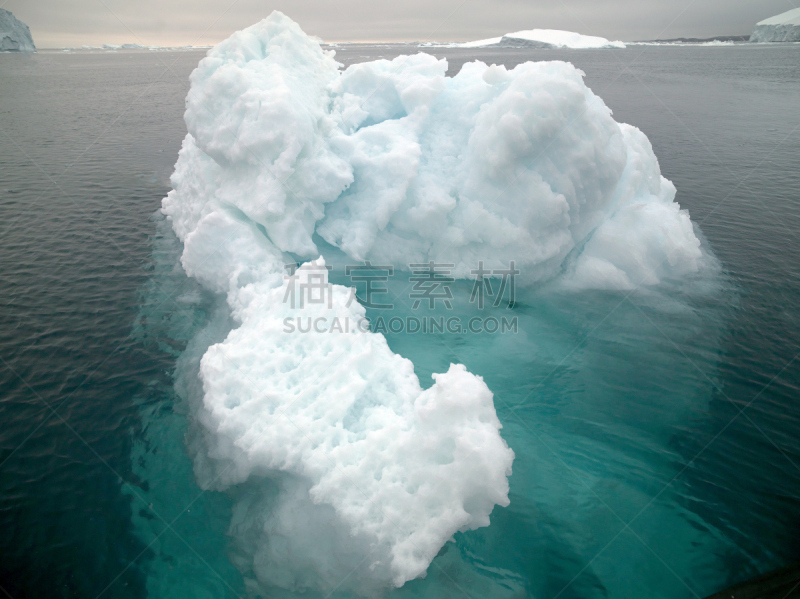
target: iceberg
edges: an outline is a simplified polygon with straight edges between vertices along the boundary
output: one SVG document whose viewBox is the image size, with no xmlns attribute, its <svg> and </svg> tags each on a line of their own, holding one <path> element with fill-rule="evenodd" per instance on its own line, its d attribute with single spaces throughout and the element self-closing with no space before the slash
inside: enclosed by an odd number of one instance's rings
<svg viewBox="0 0 800 599">
<path fill-rule="evenodd" d="M 36 52 L 36 49 L 29 28 L 26 24 L 18 20 L 10 11 L 0 8 L 0 51 Z"/>
<path fill-rule="evenodd" d="M 456 532 L 488 526 L 494 506 L 507 506 L 514 453 L 503 438 L 491 391 L 483 380 L 457 363 L 432 376 L 433 384 L 423 387 L 410 361 L 392 351 L 382 334 L 354 328 L 367 314 L 349 287 L 332 283 L 322 251 L 338 253 L 352 263 L 390 264 L 401 271 L 431 261 L 451 263 L 454 277 L 467 280 L 478 263 L 498 269 L 516 260 L 521 285 L 551 284 L 570 289 L 631 289 L 697 273 L 705 258 L 688 213 L 675 202 L 675 187 L 663 177 L 647 137 L 637 128 L 615 122 L 608 107 L 584 84 L 582 72 L 566 62 L 523 63 L 512 69 L 472 61 L 448 78 L 447 62 L 423 53 L 352 65 L 343 71 L 334 56 L 286 16 L 274 11 L 267 19 L 234 34 L 209 52 L 192 74 L 185 115 L 187 132 L 162 209 L 183 246 L 181 263 L 186 273 L 222 299 L 225 314 L 215 321 L 213 334 L 201 332 L 187 350 L 179 392 L 187 400 L 194 431 L 189 442 L 200 487 L 231 492 L 235 498 L 230 532 L 238 546 L 237 566 L 254 576 L 257 588 L 321 592 L 341 587 L 368 596 L 425 575 L 432 560 Z M 294 321 L 345 323 L 321 333 L 295 329 Z M 314 288 L 328 294 L 325 301 L 314 301 Z M 285 264 L 301 264 L 287 274 Z"/>
<path fill-rule="evenodd" d="M 613 41 L 600 37 L 582 35 L 574 32 L 548 29 L 534 29 L 505 34 L 501 37 L 456 44 L 457 47 L 468 48 L 493 46 L 518 48 L 522 47 L 545 48 L 596 49 L 619 48 L 626 48 L 625 44 L 620 41 Z"/>
<path fill-rule="evenodd" d="M 756 23 L 757 24 L 750 38 L 750 42 L 800 42 L 800 8 L 796 8 Z"/>
<path fill-rule="evenodd" d="M 495 46 L 499 45 L 503 38 L 501 37 L 494 37 L 496 38 L 491 38 L 462 43 L 454 44 L 455 47 L 466 48 L 474 48 Z"/>
</svg>

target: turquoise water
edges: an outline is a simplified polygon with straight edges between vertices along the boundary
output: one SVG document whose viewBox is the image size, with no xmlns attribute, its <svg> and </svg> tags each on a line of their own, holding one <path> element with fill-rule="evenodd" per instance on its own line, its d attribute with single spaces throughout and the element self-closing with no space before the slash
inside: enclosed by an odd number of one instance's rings
<svg viewBox="0 0 800 599">
<path fill-rule="evenodd" d="M 567 57 L 587 73 L 587 82 L 615 111 L 615 119 L 636 125 L 649 135 L 665 175 L 672 180 L 719 264 L 691 281 L 669 282 L 647 293 L 563 292 L 545 286 L 518 293 L 513 311 L 502 305 L 494 313 L 519 317 L 517 335 L 387 335 L 393 350 L 412 360 L 424 386 L 452 362 L 462 362 L 492 388 L 504 438 L 515 452 L 509 508 L 495 508 L 490 527 L 456 536 L 432 563 L 427 577 L 388 594 L 406 597 L 696 597 L 800 558 L 798 403 L 798 241 L 800 189 L 796 103 L 800 66 L 797 48 L 734 47 L 730 48 L 632 48 L 618 52 L 485 52 L 487 62 Z M 245 595 L 250 577 L 242 558 L 253 549 L 238 535 L 232 506 L 249 497 L 259 506 L 253 484 L 223 495 L 196 487 L 190 454 L 199 439 L 186 407 L 200 354 L 232 327 L 219 299 L 206 294 L 176 266 L 181 247 L 157 211 L 185 128 L 181 119 L 188 74 L 202 53 L 135 53 L 0 56 L 4 85 L 0 100 L 4 143 L 0 151 L 3 318 L 1 322 L 0 511 L 0 585 L 11 596 L 213 597 Z M 347 62 L 398 52 L 393 48 L 360 48 L 339 53 Z M 407 297 L 408 277 L 398 276 L 389 287 L 398 298 Z M 476 53 L 442 51 L 454 65 Z M 471 285 L 454 286 L 459 312 Z M 412 312 L 399 300 L 398 315 Z"/>
</svg>

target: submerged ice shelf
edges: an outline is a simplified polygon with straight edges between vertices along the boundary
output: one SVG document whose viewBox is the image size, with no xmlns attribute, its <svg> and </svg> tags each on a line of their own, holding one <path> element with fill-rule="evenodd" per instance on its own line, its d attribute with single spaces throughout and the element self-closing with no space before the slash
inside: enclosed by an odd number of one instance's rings
<svg viewBox="0 0 800 599">
<path fill-rule="evenodd" d="M 367 559 L 367 568 L 345 586 L 365 595 L 424 575 L 433 558 L 456 532 L 488 526 L 494 505 L 507 505 L 513 452 L 502 438 L 491 391 L 482 378 L 453 363 L 434 376 L 434 385 L 424 389 L 409 361 L 392 351 L 381 334 L 286 335 L 283 320 L 290 315 L 358 320 L 365 312 L 346 286 L 330 285 L 330 303 L 287 306 L 285 301 L 291 284 L 310 285 L 311 274 L 321 271 L 329 285 L 319 247 L 332 247 L 348 260 L 390 264 L 400 270 L 431 260 L 453 264 L 453 276 L 466 280 L 479 262 L 492 269 L 516 262 L 522 286 L 546 282 L 566 292 L 584 289 L 632 289 L 695 274 L 707 261 L 688 215 L 674 201 L 675 187 L 662 176 L 646 135 L 633 127 L 615 122 L 605 104 L 584 85 L 581 72 L 564 62 L 525 63 L 513 69 L 468 62 L 456 77 L 446 77 L 447 62 L 424 54 L 353 65 L 342 72 L 333 57 L 288 18 L 277 13 L 233 36 L 209 52 L 192 75 L 185 116 L 188 130 L 163 209 L 183 245 L 182 268 L 209 290 L 225 297 L 232 330 L 204 345 L 186 368 L 185 395 L 196 432 L 191 447 L 200 486 L 220 490 L 246 485 L 256 494 L 237 500 L 231 532 L 241 540 L 239 565 L 260 585 L 297 591 L 327 589 Z M 284 264 L 306 263 L 288 280 Z"/>
</svg>

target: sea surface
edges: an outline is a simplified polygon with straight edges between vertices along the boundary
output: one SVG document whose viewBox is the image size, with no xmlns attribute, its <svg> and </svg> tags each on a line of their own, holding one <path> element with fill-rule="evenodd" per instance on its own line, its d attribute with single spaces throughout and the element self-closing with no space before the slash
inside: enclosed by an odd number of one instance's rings
<svg viewBox="0 0 800 599">
<path fill-rule="evenodd" d="M 527 60 L 568 60 L 585 72 L 587 84 L 612 108 L 616 120 L 640 127 L 651 141 L 664 173 L 678 188 L 677 202 L 689 211 L 718 267 L 712 275 L 647 291 L 559 293 L 533 289 L 513 310 L 520 320 L 521 335 L 475 342 L 453 337 L 387 335 L 391 348 L 412 360 L 422 381 L 456 361 L 483 376 L 494 393 L 503 436 L 516 454 L 508 508 L 495 508 L 490 527 L 458 535 L 434 560 L 427 577 L 388 593 L 387 597 L 696 598 L 800 559 L 800 120 L 800 45 L 740 45 L 717 47 L 632 46 L 624 50 L 584 51 L 426 48 L 448 61 L 451 75 L 470 59 L 513 66 Z M 201 491 L 196 485 L 185 435 L 190 423 L 176 389 L 176 372 L 191 340 L 214 320 L 219 303 L 184 275 L 178 264 L 180 245 L 158 210 L 186 130 L 182 116 L 189 75 L 205 51 L 48 52 L 0 57 L 0 597 L 237 597 L 253 590 L 233 537 L 232 494 Z M 346 64 L 418 51 L 411 46 L 358 46 L 335 47 L 338 59 Z M 346 596 L 343 589 L 331 588 L 328 597 Z"/>
</svg>

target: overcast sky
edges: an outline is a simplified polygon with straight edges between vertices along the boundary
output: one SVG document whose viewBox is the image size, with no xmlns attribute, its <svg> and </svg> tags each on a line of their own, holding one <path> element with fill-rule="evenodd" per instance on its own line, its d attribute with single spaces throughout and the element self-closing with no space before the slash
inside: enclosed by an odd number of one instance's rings
<svg viewBox="0 0 800 599">
<path fill-rule="evenodd" d="M 544 28 L 561 29 L 626 41 L 645 39 L 749 34 L 756 22 L 800 5 L 800 0 L 369 0 L 277 0 L 0 0 L 0 7 L 11 11 L 30 26 L 35 43 L 39 48 L 130 43 L 149 45 L 209 45 L 217 43 L 233 32 L 264 18 L 274 9 L 280 10 L 299 23 L 304 30 L 327 41 L 440 41 L 481 39 L 523 29 Z"/>
</svg>

